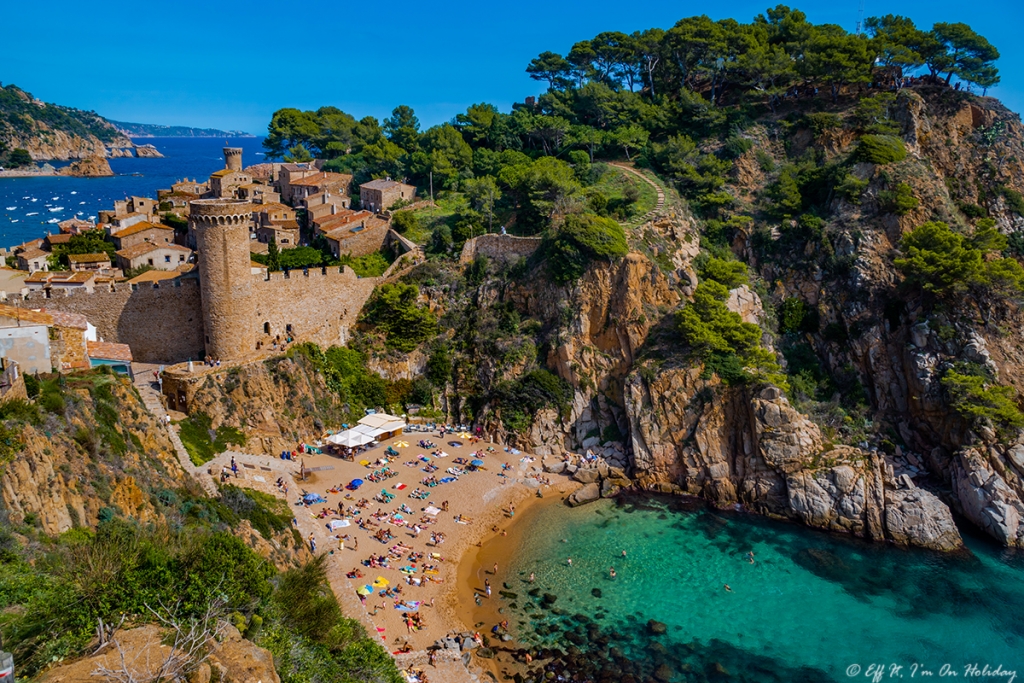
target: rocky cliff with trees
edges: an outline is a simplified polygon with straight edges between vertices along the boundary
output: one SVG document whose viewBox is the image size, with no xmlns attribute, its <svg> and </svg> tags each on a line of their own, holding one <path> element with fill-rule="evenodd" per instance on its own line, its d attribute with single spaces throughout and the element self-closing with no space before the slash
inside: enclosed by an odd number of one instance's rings
<svg viewBox="0 0 1024 683">
<path fill-rule="evenodd" d="M 862 34 L 810 23 L 800 11 L 777 5 L 749 23 L 692 16 L 665 30 L 599 34 L 564 53 L 544 52 L 526 68 L 548 91 L 507 113 L 479 103 L 447 123 L 421 132 L 413 110 L 402 105 L 383 123 L 332 109 L 277 111 L 265 142 L 270 153 L 297 159 L 315 155 L 361 179 L 386 175 L 433 187 L 454 208 L 440 221 L 432 211 L 398 211 L 396 226 L 422 240 L 432 259 L 404 279 L 410 298 L 381 290 L 353 346 L 392 391 L 392 404 L 426 403 L 451 420 L 468 421 L 543 455 L 592 449 L 645 488 L 683 492 L 866 537 L 948 548 L 960 546 L 950 507 L 1007 545 L 1024 545 L 1024 475 L 1018 311 L 1024 279 L 1024 168 L 1020 119 L 984 93 L 998 82 L 998 50 L 964 23 L 937 23 L 928 30 L 901 16 L 870 17 Z M 495 226 L 544 239 L 533 256 L 512 264 L 479 258 L 460 268 L 450 260 L 467 240 Z M 640 168 L 668 201 L 646 216 L 642 182 L 611 198 L 603 160 L 619 158 Z M 418 310 L 416 325 L 394 324 Z"/>
<path fill-rule="evenodd" d="M 82 159 L 111 156 L 133 156 L 134 143 L 107 120 L 94 112 L 40 101 L 27 92 L 11 84 L 4 86 L 0 83 L 0 165 L 12 168 L 29 165 L 34 161 Z"/>
</svg>

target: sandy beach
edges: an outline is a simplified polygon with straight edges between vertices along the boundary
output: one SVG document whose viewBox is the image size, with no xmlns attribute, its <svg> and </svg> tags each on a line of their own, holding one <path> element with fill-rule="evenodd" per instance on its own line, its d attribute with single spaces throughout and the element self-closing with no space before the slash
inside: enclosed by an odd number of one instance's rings
<svg viewBox="0 0 1024 683">
<path fill-rule="evenodd" d="M 484 579 L 489 581 L 496 599 L 503 582 L 516 580 L 502 574 L 502 560 L 489 550 L 486 558 L 478 554 L 480 547 L 512 527 L 512 522 L 538 503 L 560 502 L 576 485 L 563 476 L 543 473 L 539 458 L 482 441 L 475 443 L 451 434 L 441 437 L 436 433 L 411 432 L 389 440 L 350 461 L 328 455 L 305 455 L 293 460 L 228 451 L 206 465 L 215 478 L 235 458 L 239 474 L 230 483 L 267 492 L 287 500 L 295 515 L 295 525 L 307 543 L 312 534 L 318 554 L 329 554 L 328 576 L 346 614 L 363 622 L 399 660 L 400 665 L 426 663 L 426 649 L 445 636 L 470 631 L 476 622 L 474 592 L 486 603 Z M 486 463 L 476 470 L 454 475 L 448 473 L 459 458 L 467 462 L 478 458 Z M 435 459 L 430 449 L 416 446 L 421 439 L 432 441 L 449 456 Z M 409 443 L 385 464 L 379 464 L 387 447 L 400 442 Z M 384 467 L 398 474 L 376 483 L 367 478 Z M 327 501 L 307 505 L 298 503 L 306 494 L 317 494 Z M 388 567 L 365 566 L 371 557 L 388 557 Z M 430 476 L 453 480 L 430 487 L 421 482 Z M 343 488 L 356 478 L 366 483 L 353 492 Z M 383 529 L 393 537 L 383 542 L 374 537 Z M 387 503 L 374 499 L 384 491 L 393 496 Z M 374 593 L 361 597 L 356 593 L 369 584 Z M 429 515 L 428 507 L 441 508 L 446 501 L 449 509 Z M 442 544 L 432 543 L 432 533 L 445 535 Z M 430 675 L 430 681 L 455 680 L 451 677 Z M 424 500 L 413 496 L 417 490 L 429 494 Z M 280 477 L 288 486 L 287 495 L 277 482 Z M 303 466 L 308 471 L 304 482 L 299 475 Z M 433 472 L 423 471 L 432 463 L 439 468 Z M 484 573 L 479 563 L 485 559 L 489 565 Z M 419 620 L 419 628 L 410 625 L 410 619 Z M 498 572 L 492 575 L 494 561 L 499 563 Z M 514 516 L 509 515 L 509 505 L 514 505 Z M 454 665 L 458 658 L 447 652 Z M 422 524 L 418 535 L 413 525 Z"/>
</svg>

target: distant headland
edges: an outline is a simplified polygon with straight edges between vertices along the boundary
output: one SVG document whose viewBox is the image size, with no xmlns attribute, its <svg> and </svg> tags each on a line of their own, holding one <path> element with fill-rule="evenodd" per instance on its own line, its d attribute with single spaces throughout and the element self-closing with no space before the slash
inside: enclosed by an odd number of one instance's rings
<svg viewBox="0 0 1024 683">
<path fill-rule="evenodd" d="M 210 128 L 198 128 L 186 126 L 176 126 L 120 122 L 107 119 L 112 125 L 125 135 L 132 138 L 147 137 L 226 137 L 230 138 L 247 137 L 257 137 L 249 133 L 237 130 L 227 131 Z"/>
</svg>

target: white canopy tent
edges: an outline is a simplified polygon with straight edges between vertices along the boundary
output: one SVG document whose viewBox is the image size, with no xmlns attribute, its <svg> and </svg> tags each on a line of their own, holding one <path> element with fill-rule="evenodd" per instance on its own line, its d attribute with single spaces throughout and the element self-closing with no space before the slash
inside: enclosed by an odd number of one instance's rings
<svg viewBox="0 0 1024 683">
<path fill-rule="evenodd" d="M 370 443 L 375 439 L 371 436 L 355 430 L 348 430 L 332 435 L 327 438 L 327 442 L 337 445 L 351 448 L 361 446 Z"/>
<path fill-rule="evenodd" d="M 382 435 L 389 437 L 400 434 L 407 425 L 401 418 L 383 413 L 373 413 L 365 416 L 359 420 L 359 424 L 355 429 L 365 428 L 376 438 Z"/>
</svg>

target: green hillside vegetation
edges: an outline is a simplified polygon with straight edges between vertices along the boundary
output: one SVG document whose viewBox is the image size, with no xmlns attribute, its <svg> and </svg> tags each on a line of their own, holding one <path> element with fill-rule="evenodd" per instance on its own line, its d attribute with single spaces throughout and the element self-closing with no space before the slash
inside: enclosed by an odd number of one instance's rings
<svg viewBox="0 0 1024 683">
<path fill-rule="evenodd" d="M 13 167 L 25 165 L 23 158 L 12 156 L 16 150 L 10 143 L 13 136 L 17 135 L 22 137 L 38 133 L 38 124 L 43 124 L 50 129 L 85 138 L 92 136 L 107 144 L 122 137 L 121 133 L 109 122 L 94 112 L 48 103 L 36 103 L 32 95 L 14 85 L 0 86 L 0 163 Z"/>
</svg>

